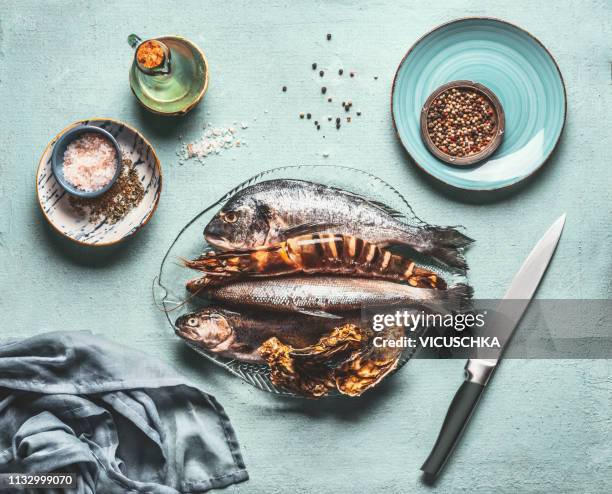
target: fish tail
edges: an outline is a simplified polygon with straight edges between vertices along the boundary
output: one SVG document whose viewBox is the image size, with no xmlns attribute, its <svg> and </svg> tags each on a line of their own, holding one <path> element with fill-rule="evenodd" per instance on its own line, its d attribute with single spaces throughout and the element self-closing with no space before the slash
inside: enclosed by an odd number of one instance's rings
<svg viewBox="0 0 612 494">
<path fill-rule="evenodd" d="M 414 232 L 407 233 L 408 238 L 404 243 L 412 246 L 419 252 L 425 255 L 428 255 L 450 267 L 457 268 L 463 271 L 467 270 L 468 267 L 462 251 L 474 241 L 454 227 L 427 227 L 419 229 L 417 233 L 417 245 L 414 245 Z"/>
<path fill-rule="evenodd" d="M 447 289 L 447 296 L 446 300 L 448 305 L 447 309 L 450 310 L 460 311 L 465 310 L 471 306 L 471 301 L 473 294 L 473 287 L 463 283 L 459 283 L 452 286 Z"/>
</svg>

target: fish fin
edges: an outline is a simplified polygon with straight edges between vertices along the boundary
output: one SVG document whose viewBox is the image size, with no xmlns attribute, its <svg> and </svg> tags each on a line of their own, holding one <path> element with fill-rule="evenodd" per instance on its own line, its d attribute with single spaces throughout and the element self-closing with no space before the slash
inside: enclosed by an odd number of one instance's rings
<svg viewBox="0 0 612 494">
<path fill-rule="evenodd" d="M 250 354 L 256 351 L 256 349 L 254 349 L 252 345 L 249 345 L 245 343 L 233 343 L 231 349 L 237 353 L 239 353 Z"/>
<path fill-rule="evenodd" d="M 412 246 L 421 254 L 428 255 L 448 266 L 464 271 L 468 269 L 467 263 L 463 255 L 463 249 L 475 241 L 454 227 L 435 227 L 431 226 L 420 229 L 417 235 L 420 241 L 418 246 L 414 246 L 414 231 L 406 232 L 407 239 L 398 238 L 398 241 L 407 245 Z"/>
<path fill-rule="evenodd" d="M 329 187 L 332 189 L 340 192 L 346 195 L 350 195 L 358 198 L 363 200 L 384 211 L 384 212 L 397 219 L 406 219 L 407 215 L 391 207 L 384 203 L 351 191 L 349 191 L 335 187 Z M 420 223 L 420 221 L 415 215 L 415 217 Z"/>
<path fill-rule="evenodd" d="M 314 310 L 298 308 L 297 311 L 298 312 L 302 314 L 307 315 L 318 317 L 333 319 L 343 319 L 343 317 L 323 311 L 324 310 Z"/>
<path fill-rule="evenodd" d="M 282 235 L 286 239 L 305 234 L 314 233 L 318 231 L 330 229 L 331 228 L 340 226 L 340 224 L 326 223 L 321 222 L 319 223 L 314 222 L 310 223 L 305 223 L 286 228 L 281 230 Z"/>
<path fill-rule="evenodd" d="M 370 203 L 396 219 L 405 220 L 407 216 L 403 213 L 381 202 L 375 200 L 369 199 L 365 199 Z"/>
</svg>

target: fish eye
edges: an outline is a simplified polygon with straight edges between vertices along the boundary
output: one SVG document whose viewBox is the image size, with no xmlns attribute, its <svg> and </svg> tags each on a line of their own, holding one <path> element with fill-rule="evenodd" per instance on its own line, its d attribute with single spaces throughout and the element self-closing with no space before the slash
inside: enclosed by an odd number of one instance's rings
<svg viewBox="0 0 612 494">
<path fill-rule="evenodd" d="M 238 218 L 238 214 L 235 212 L 231 211 L 224 214 L 223 214 L 222 218 L 224 222 L 229 223 L 234 223 L 236 222 Z"/>
<path fill-rule="evenodd" d="M 197 318 L 193 318 L 193 317 L 188 319 L 187 323 L 189 326 L 196 327 L 198 325 L 198 321 Z"/>
</svg>

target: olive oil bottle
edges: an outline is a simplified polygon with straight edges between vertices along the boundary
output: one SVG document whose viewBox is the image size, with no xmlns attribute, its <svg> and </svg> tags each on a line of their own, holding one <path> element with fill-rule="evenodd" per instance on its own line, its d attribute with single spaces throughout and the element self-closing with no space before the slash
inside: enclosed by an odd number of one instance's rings
<svg viewBox="0 0 612 494">
<path fill-rule="evenodd" d="M 132 33 L 128 38 L 128 43 L 135 49 L 134 56 L 130 72 L 130 86 L 135 96 L 144 107 L 153 112 L 166 115 L 183 115 L 196 106 L 202 99 L 206 91 L 208 83 L 208 65 L 205 55 L 197 46 L 187 39 L 177 36 L 167 36 L 144 40 Z"/>
</svg>

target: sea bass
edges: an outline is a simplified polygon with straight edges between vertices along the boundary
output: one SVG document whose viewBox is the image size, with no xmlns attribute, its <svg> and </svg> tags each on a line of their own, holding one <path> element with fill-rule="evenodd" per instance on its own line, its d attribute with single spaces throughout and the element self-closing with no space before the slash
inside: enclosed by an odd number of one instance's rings
<svg viewBox="0 0 612 494">
<path fill-rule="evenodd" d="M 207 307 L 195 312 L 179 317 L 175 323 L 175 330 L 178 336 L 202 348 L 225 357 L 255 363 L 265 363 L 258 350 L 266 340 L 276 337 L 288 345 L 297 348 L 309 347 L 339 324 L 339 320 L 299 314 L 289 316 L 277 312 L 264 314 L 253 311 L 243 310 L 236 312 L 225 308 Z M 359 313 L 343 317 L 342 322 L 358 323 Z"/>
<path fill-rule="evenodd" d="M 342 312 L 361 309 L 367 307 L 383 307 L 393 305 L 415 306 L 437 310 L 455 311 L 464 309 L 472 295 L 472 288 L 463 284 L 456 284 L 444 290 L 429 288 L 419 288 L 386 280 L 363 278 L 350 278 L 338 276 L 302 276 L 240 280 L 226 285 L 206 287 L 197 289 L 199 294 L 208 296 L 220 302 L 269 310 L 293 311 L 323 315 L 329 312 Z"/>
<path fill-rule="evenodd" d="M 204 234 L 207 242 L 216 248 L 224 250 L 242 250 L 282 242 L 294 236 L 309 233 L 331 233 L 351 235 L 383 247 L 389 245 L 405 245 L 422 254 L 430 256 L 449 266 L 463 269 L 467 267 L 461 251 L 473 241 L 453 227 L 417 226 L 408 224 L 398 218 L 398 213 L 379 203 L 341 189 L 301 180 L 280 179 L 263 182 L 250 186 L 235 194 L 206 226 Z"/>
</svg>

